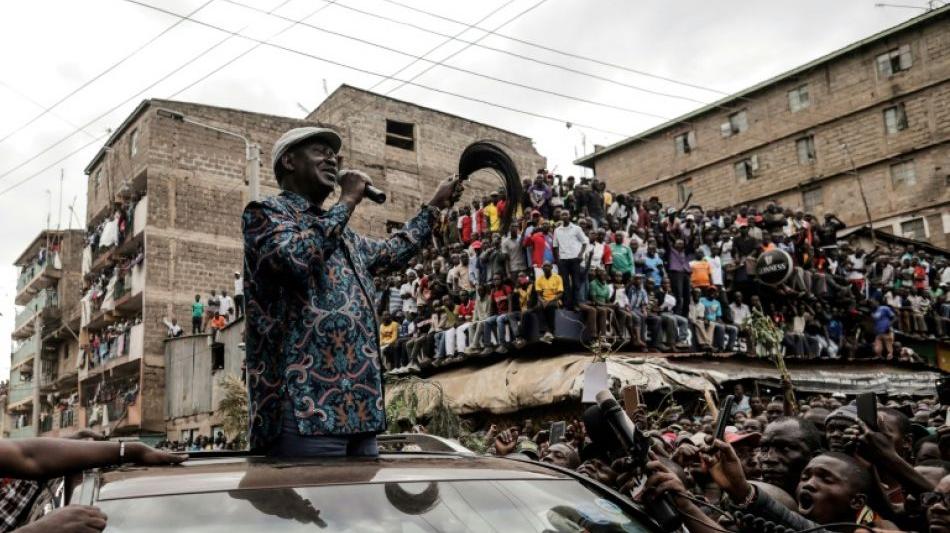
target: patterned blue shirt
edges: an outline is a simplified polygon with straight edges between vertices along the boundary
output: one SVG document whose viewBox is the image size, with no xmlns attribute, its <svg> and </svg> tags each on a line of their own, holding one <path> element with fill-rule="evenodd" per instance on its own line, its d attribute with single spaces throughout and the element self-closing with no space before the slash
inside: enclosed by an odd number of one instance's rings
<svg viewBox="0 0 950 533">
<path fill-rule="evenodd" d="M 352 210 L 339 202 L 324 212 L 296 193 L 285 191 L 279 195 L 248 204 L 243 214 L 245 256 L 244 271 L 246 306 L 246 363 L 249 393 L 249 442 L 252 450 L 265 450 L 280 434 L 283 402 L 290 402 L 301 435 L 345 435 L 382 432 L 386 426 L 378 338 L 378 324 L 373 305 L 376 294 L 372 278 L 392 269 L 402 269 L 429 239 L 438 211 L 426 207 L 400 231 L 383 240 L 362 237 L 346 226 Z"/>
</svg>

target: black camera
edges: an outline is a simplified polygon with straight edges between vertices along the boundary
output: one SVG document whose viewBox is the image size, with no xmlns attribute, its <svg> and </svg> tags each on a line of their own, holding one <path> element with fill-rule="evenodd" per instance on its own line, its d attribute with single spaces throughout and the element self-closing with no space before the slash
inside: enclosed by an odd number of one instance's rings
<svg viewBox="0 0 950 533">
<path fill-rule="evenodd" d="M 636 426 L 630 419 L 613 396 L 607 389 L 596 394 L 596 403 L 586 410 L 583 417 L 587 434 L 596 448 L 612 459 L 628 458 L 639 472 L 643 474 L 648 461 L 651 442 Z M 648 511 L 650 515 L 664 531 L 674 531 L 682 525 L 682 521 L 671 501 L 671 495 L 667 494 L 653 502 Z"/>
</svg>

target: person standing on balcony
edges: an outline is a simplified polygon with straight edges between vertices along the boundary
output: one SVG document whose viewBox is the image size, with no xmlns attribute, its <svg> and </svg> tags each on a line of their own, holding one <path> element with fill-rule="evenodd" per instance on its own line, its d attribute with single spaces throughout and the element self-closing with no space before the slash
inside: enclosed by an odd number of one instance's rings
<svg viewBox="0 0 950 533">
<path fill-rule="evenodd" d="M 235 319 L 239 319 L 244 316 L 245 311 L 244 306 L 244 282 L 240 272 L 234 272 L 234 297 Z"/>
<path fill-rule="evenodd" d="M 347 224 L 372 182 L 364 172 L 338 169 L 338 155 L 343 141 L 334 130 L 315 127 L 291 129 L 277 140 L 272 151 L 273 170 L 282 193 L 247 205 L 242 216 L 245 248 L 244 279 L 247 310 L 246 359 L 249 393 L 249 443 L 252 450 L 274 456 L 378 456 L 376 435 L 386 429 L 378 324 L 374 308 L 374 277 L 405 268 L 421 247 L 429 243 L 441 209 L 448 209 L 460 196 L 463 188 L 456 177 L 442 182 L 431 199 L 406 225 L 385 239 L 374 239 L 358 234 Z M 324 203 L 338 185 L 340 189 L 336 203 L 326 207 Z"/>
<path fill-rule="evenodd" d="M 192 335 L 203 333 L 203 326 L 202 322 L 204 313 L 204 305 L 200 300 L 200 295 L 195 295 L 194 303 L 192 303 Z"/>
</svg>

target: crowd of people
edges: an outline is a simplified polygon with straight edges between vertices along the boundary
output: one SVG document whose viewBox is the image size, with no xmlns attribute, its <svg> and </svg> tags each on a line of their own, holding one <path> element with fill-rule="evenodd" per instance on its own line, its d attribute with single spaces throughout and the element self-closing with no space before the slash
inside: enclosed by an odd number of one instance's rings
<svg viewBox="0 0 950 533">
<path fill-rule="evenodd" d="M 389 373 L 400 374 L 453 362 L 465 357 L 503 353 L 533 341 L 551 342 L 554 337 L 573 337 L 569 330 L 579 328 L 581 341 L 591 348 L 619 348 L 664 352 L 681 351 L 756 352 L 747 335 L 747 318 L 758 311 L 782 330 L 785 356 L 796 358 L 915 360 L 915 354 L 895 339 L 895 332 L 914 338 L 946 338 L 950 332 L 950 270 L 946 257 L 913 247 L 864 249 L 838 240 L 838 232 L 846 227 L 832 212 L 819 217 L 771 203 L 761 209 L 751 206 L 709 210 L 697 205 L 665 206 L 657 199 L 610 192 L 599 179 L 560 177 L 541 169 L 533 181 L 525 180 L 522 205 L 509 205 L 503 189 L 444 213 L 434 238 L 436 246 L 424 248 L 411 268 L 399 275 L 375 279 L 383 356 Z M 755 263 L 760 254 L 777 249 L 787 252 L 795 262 L 791 278 L 776 288 L 756 280 Z M 507 210 L 513 210 L 510 228 L 502 228 Z"/>
<path fill-rule="evenodd" d="M 797 531 L 832 523 L 853 524 L 898 531 L 944 531 L 950 520 L 950 425 L 946 425 L 947 408 L 934 397 L 889 396 L 878 404 L 878 428 L 872 429 L 859 418 L 856 405 L 842 394 L 817 394 L 801 398 L 797 407 L 781 397 L 748 396 L 740 383 L 733 390 L 736 399 L 722 440 L 714 440 L 715 412 L 709 409 L 690 414 L 677 407 L 649 412 L 644 405 L 634 410 L 632 418 L 649 441 L 650 454 L 644 466 L 610 453 L 590 438 L 581 419 L 553 421 L 547 424 L 529 420 L 504 427 L 493 425 L 472 435 L 485 443 L 490 454 L 553 463 L 595 479 L 650 506 L 651 502 L 669 491 L 688 531 L 776 531 L 777 524 Z M 830 527 L 816 531 L 847 531 L 851 528 Z"/>
<path fill-rule="evenodd" d="M 195 435 L 189 436 L 180 441 L 163 440 L 156 445 L 156 448 L 176 452 L 192 452 L 222 450 L 238 450 L 238 440 L 228 440 L 222 431 L 218 430 L 213 436 L 203 435 Z"/>
</svg>

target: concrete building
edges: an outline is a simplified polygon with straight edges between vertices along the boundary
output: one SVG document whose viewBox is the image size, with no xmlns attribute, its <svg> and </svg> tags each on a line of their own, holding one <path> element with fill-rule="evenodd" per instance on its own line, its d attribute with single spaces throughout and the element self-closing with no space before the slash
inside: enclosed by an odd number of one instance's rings
<svg viewBox="0 0 950 533">
<path fill-rule="evenodd" d="M 382 207 L 364 201 L 351 223 L 360 232 L 380 236 L 415 213 L 433 192 L 436 182 L 456 172 L 459 155 L 470 142 L 489 138 L 505 144 L 527 177 L 544 164 L 528 138 L 471 121 L 344 86 L 305 120 L 166 100 L 146 100 L 120 125 L 85 170 L 88 177 L 87 221 L 89 240 L 82 265 L 85 284 L 79 320 L 81 356 L 79 376 L 81 425 L 115 435 L 132 435 L 157 440 L 166 433 L 173 440 L 188 432 L 205 434 L 215 422 L 212 378 L 224 379 L 220 373 L 196 374 L 178 372 L 177 341 L 166 344 L 166 320 L 176 319 L 190 333 L 191 304 L 197 294 L 205 302 L 211 290 L 234 292 L 234 272 L 241 270 L 242 250 L 240 215 L 249 197 L 245 177 L 248 170 L 242 141 L 189 121 L 241 134 L 261 147 L 261 195 L 277 194 L 270 155 L 273 142 L 286 130 L 305 125 L 330 125 L 343 134 L 345 166 L 367 171 L 391 199 Z M 340 110 L 350 96 L 373 103 L 345 118 L 341 124 L 332 123 L 333 110 Z M 500 179 L 485 174 L 474 180 L 472 197 L 500 187 Z M 387 123 L 404 124 L 399 133 L 400 148 L 387 143 Z M 209 344 L 206 334 L 188 342 Z"/>
<path fill-rule="evenodd" d="M 642 197 L 656 196 L 669 205 L 681 202 L 692 192 L 694 202 L 709 207 L 778 202 L 783 206 L 820 214 L 833 211 L 850 226 L 868 223 L 858 184 L 862 184 L 875 229 L 950 247 L 950 9 L 944 6 L 692 112 L 578 159 L 575 163 L 592 168 L 617 192 L 632 191 Z"/>
<path fill-rule="evenodd" d="M 506 147 L 522 177 L 533 178 L 537 169 L 545 167 L 545 159 L 537 153 L 530 138 L 454 115 L 342 84 L 309 115 L 307 119 L 333 124 L 343 136 L 344 166 L 366 171 L 378 186 L 390 194 L 385 209 L 359 210 L 355 215 L 356 224 L 376 232 L 402 223 L 417 212 L 421 203 L 427 201 L 440 181 L 458 172 L 459 157 L 467 145 L 480 140 L 492 140 Z M 481 171 L 472 176 L 463 202 L 501 186 L 500 177 L 489 171 Z"/>
<path fill-rule="evenodd" d="M 79 342 L 75 335 L 63 335 L 70 330 L 69 322 L 77 307 L 81 287 L 80 262 L 84 239 L 82 230 L 45 230 L 36 237 L 14 263 L 20 269 L 15 300 L 18 310 L 12 335 L 14 343 L 4 425 L 4 436 L 14 438 L 57 435 L 74 432 L 76 428 L 75 412 L 78 404 L 76 359 L 69 357 L 71 348 L 75 356 Z"/>
</svg>

